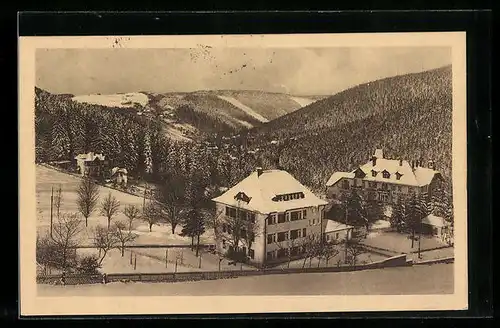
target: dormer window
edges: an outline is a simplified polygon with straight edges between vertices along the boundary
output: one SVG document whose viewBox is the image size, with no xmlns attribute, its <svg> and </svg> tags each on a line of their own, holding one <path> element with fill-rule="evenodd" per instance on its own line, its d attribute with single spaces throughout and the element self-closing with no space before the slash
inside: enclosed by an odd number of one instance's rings
<svg viewBox="0 0 500 328">
<path fill-rule="evenodd" d="M 359 168 L 353 173 L 355 174 L 355 178 L 364 178 L 366 175 L 362 169 L 360 168 Z"/>
<path fill-rule="evenodd" d="M 396 179 L 399 180 L 401 179 L 402 175 L 401 173 L 397 172 L 396 173 Z"/>
<path fill-rule="evenodd" d="M 390 178 L 390 173 L 387 171 L 385 170 L 381 173 L 383 174 L 383 178 L 387 178 L 386 179 Z"/>
<path fill-rule="evenodd" d="M 371 170 L 372 177 L 376 177 L 378 172 L 374 170 Z"/>
<path fill-rule="evenodd" d="M 303 192 L 295 192 L 297 193 L 293 193 L 287 194 L 277 195 L 272 198 L 272 201 L 278 202 L 281 201 L 286 201 L 300 199 L 305 198 L 305 196 Z"/>
<path fill-rule="evenodd" d="M 251 198 L 247 196 L 244 192 L 239 192 L 239 193 L 235 195 L 234 199 L 243 201 L 247 203 L 249 203 L 251 199 Z"/>
</svg>

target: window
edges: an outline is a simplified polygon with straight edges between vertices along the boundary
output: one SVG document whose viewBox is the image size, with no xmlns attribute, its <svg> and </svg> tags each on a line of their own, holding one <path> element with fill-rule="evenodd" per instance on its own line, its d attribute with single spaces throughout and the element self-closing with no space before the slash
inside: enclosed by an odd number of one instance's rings
<svg viewBox="0 0 500 328">
<path fill-rule="evenodd" d="M 271 252 L 267 252 L 267 259 L 273 259 L 275 258 L 274 253 L 274 251 L 269 251 Z"/>
<path fill-rule="evenodd" d="M 402 175 L 401 173 L 397 172 L 396 173 L 396 179 L 399 180 L 401 179 Z"/>
<path fill-rule="evenodd" d="M 298 255 L 299 253 L 299 247 L 297 246 L 295 246 L 291 248 L 290 251 L 290 255 L 293 256 Z"/>
<path fill-rule="evenodd" d="M 226 249 L 226 241 L 224 238 L 222 241 L 222 248 L 225 249 Z"/>
<path fill-rule="evenodd" d="M 383 178 L 390 178 L 390 173 L 387 171 L 383 171 Z"/>
<path fill-rule="evenodd" d="M 255 214 L 253 213 L 248 212 L 247 215 L 247 220 L 253 223 L 255 223 Z"/>
<path fill-rule="evenodd" d="M 290 239 L 292 239 L 293 240 L 298 238 L 300 233 L 300 230 L 298 229 L 294 230 L 291 230 L 290 233 Z"/>
<path fill-rule="evenodd" d="M 223 233 L 226 233 L 227 232 L 227 228 L 226 224 L 222 224 L 222 229 Z"/>
<path fill-rule="evenodd" d="M 247 218 L 247 212 L 240 210 L 239 212 L 239 216 L 240 220 L 246 220 Z"/>
<path fill-rule="evenodd" d="M 376 177 L 377 175 L 377 171 L 373 170 L 370 172 L 372 173 L 372 177 Z"/>
<path fill-rule="evenodd" d="M 326 234 L 326 240 L 329 241 L 330 241 L 330 235 Z"/>
<path fill-rule="evenodd" d="M 306 237 L 306 228 L 303 228 L 302 233 L 302 237 Z"/>
<path fill-rule="evenodd" d="M 248 256 L 249 254 L 250 259 L 254 259 L 255 253 L 256 252 L 252 249 L 249 249 Z"/>
<path fill-rule="evenodd" d="M 279 232 L 277 237 L 277 241 L 280 242 L 284 241 L 288 239 L 287 237 L 288 233 L 286 232 Z"/>
<path fill-rule="evenodd" d="M 279 249 L 277 252 L 277 258 L 279 258 L 286 257 L 287 255 L 287 249 Z"/>
<path fill-rule="evenodd" d="M 286 222 L 289 222 L 290 220 L 290 212 L 286 212 Z"/>
<path fill-rule="evenodd" d="M 244 238 L 247 236 L 247 232 L 246 229 L 242 228 L 240 231 L 240 235 Z"/>
<path fill-rule="evenodd" d="M 275 234 L 268 234 L 267 237 L 267 244 L 271 244 L 276 241 L 276 237 Z"/>
<path fill-rule="evenodd" d="M 276 215 L 274 214 L 270 214 L 272 215 L 268 216 L 267 220 L 267 224 L 270 225 L 276 224 Z"/>
<path fill-rule="evenodd" d="M 291 221 L 295 221 L 300 219 L 300 215 L 299 217 L 300 212 L 292 212 L 291 211 L 290 216 Z"/>
<path fill-rule="evenodd" d="M 279 213 L 278 216 L 278 223 L 284 223 L 285 221 L 285 214 L 283 213 Z"/>
<path fill-rule="evenodd" d="M 303 219 L 306 219 L 307 215 L 307 210 L 303 210 Z"/>
<path fill-rule="evenodd" d="M 343 180 L 342 183 L 342 188 L 345 189 L 349 189 L 349 181 L 347 180 Z"/>
<path fill-rule="evenodd" d="M 236 218 L 236 209 L 228 207 L 226 207 L 226 216 L 228 216 L 232 218 Z"/>
<path fill-rule="evenodd" d="M 335 235 L 335 239 L 339 239 L 339 233 L 336 233 Z"/>
</svg>

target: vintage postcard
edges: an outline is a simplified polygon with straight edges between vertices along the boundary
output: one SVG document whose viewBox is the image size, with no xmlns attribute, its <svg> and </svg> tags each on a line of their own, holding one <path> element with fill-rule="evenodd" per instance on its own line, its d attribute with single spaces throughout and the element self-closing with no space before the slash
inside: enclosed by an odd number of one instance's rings
<svg viewBox="0 0 500 328">
<path fill-rule="evenodd" d="M 80 37 L 21 37 L 19 41 L 20 255 L 20 315 L 186 314 L 435 310 L 467 309 L 466 106 L 466 71 L 465 32 L 444 33 L 411 33 Z"/>
</svg>

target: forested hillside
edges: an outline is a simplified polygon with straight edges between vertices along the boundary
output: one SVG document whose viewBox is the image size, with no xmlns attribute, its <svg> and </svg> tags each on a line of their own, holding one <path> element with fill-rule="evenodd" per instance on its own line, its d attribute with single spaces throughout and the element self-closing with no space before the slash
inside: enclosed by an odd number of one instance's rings
<svg viewBox="0 0 500 328">
<path fill-rule="evenodd" d="M 350 89 L 328 98 L 320 100 L 295 112 L 279 118 L 249 132 L 256 146 L 265 149 L 262 157 L 267 157 L 281 149 L 280 165 L 289 171 L 305 184 L 321 189 L 333 172 L 350 170 L 368 160 L 376 148 L 383 148 L 385 156 L 395 158 L 428 160 L 433 160 L 447 179 L 451 179 L 452 105 L 452 83 L 451 66 L 439 69 L 389 78 L 361 85 Z M 279 147 L 269 145 L 271 140 L 279 141 Z"/>
</svg>

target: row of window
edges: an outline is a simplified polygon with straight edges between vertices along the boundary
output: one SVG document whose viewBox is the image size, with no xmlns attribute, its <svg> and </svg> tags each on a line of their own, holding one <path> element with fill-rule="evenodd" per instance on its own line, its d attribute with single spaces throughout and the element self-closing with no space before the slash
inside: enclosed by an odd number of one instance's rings
<svg viewBox="0 0 500 328">
<path fill-rule="evenodd" d="M 233 229 L 228 225 L 225 223 L 223 223 L 222 226 L 222 232 L 225 233 L 231 234 L 233 233 Z M 245 228 L 241 228 L 240 233 L 241 238 L 246 238 L 247 236 L 247 231 Z M 254 236 L 250 236 L 250 242 L 254 242 Z"/>
<path fill-rule="evenodd" d="M 300 220 L 308 218 L 307 217 L 307 211 L 305 210 L 302 210 L 298 211 L 293 211 L 284 213 L 272 214 L 267 217 L 266 222 L 267 220 L 267 225 L 274 225 L 274 224 L 287 222 Z"/>
<path fill-rule="evenodd" d="M 255 255 L 255 251 L 252 249 L 248 249 L 248 253 L 246 247 L 239 247 L 239 249 L 238 250 L 243 252 L 248 255 L 248 256 L 250 259 L 254 259 Z M 227 242 L 224 238 L 222 241 L 222 248 L 225 249 L 227 248 Z M 229 246 L 229 248 L 234 248 L 231 246 Z"/>
<path fill-rule="evenodd" d="M 371 181 L 364 181 L 364 187 L 366 188 L 377 189 L 377 187 L 380 189 L 385 190 L 389 190 L 401 192 L 406 193 L 408 192 L 408 186 L 404 186 L 385 183 L 379 183 Z M 343 180 L 342 183 L 342 188 L 345 189 L 349 189 L 350 187 L 349 180 Z M 356 187 L 363 187 L 363 181 L 359 181 L 358 183 L 357 179 L 353 180 L 353 186 Z"/>
<path fill-rule="evenodd" d="M 295 247 L 287 248 L 283 248 L 273 251 L 268 251 L 266 255 L 266 259 L 269 260 L 283 258 L 291 256 L 295 256 L 305 252 L 305 247 L 303 246 L 293 246 Z"/>
<path fill-rule="evenodd" d="M 226 206 L 225 211 L 226 216 L 233 218 L 239 217 L 240 219 L 244 220 L 248 220 L 252 222 L 255 222 L 255 213 L 250 212 L 240 209 L 238 209 Z"/>
<path fill-rule="evenodd" d="M 298 192 L 294 193 L 280 195 L 276 195 L 276 196 L 272 198 L 272 200 L 277 202 L 280 201 L 286 201 L 300 199 L 305 198 L 305 196 L 303 192 Z"/>
<path fill-rule="evenodd" d="M 277 242 L 281 242 L 289 240 L 294 240 L 298 238 L 305 237 L 306 237 L 307 233 L 306 232 L 306 228 L 302 228 L 304 229 L 296 229 L 288 231 L 281 232 L 268 234 L 267 237 L 267 244 L 271 244 Z"/>
</svg>

